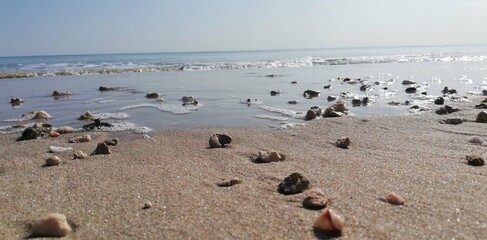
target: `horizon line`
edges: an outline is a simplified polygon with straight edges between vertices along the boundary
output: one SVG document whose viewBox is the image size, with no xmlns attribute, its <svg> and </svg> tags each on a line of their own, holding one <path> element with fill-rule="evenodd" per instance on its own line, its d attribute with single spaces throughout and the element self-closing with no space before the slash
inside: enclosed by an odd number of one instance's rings
<svg viewBox="0 0 487 240">
<path fill-rule="evenodd" d="M 169 51 L 141 52 L 117 52 L 95 53 L 83 53 L 61 54 L 50 54 L 28 55 L 20 55 L 0 56 L 0 58 L 32 57 L 44 57 L 67 56 L 76 56 L 99 55 L 108 55 L 141 54 L 177 54 L 200 53 L 220 53 L 243 52 L 262 52 L 285 51 L 322 50 L 343 49 L 362 49 L 385 48 L 404 48 L 411 47 L 409 48 L 420 47 L 437 47 L 460 46 L 482 46 L 487 45 L 487 43 L 468 43 L 464 44 L 438 44 L 404 45 L 375 46 L 353 47 L 335 47 L 313 48 L 300 48 L 278 49 L 269 49 L 247 50 L 208 50 L 186 51 Z"/>
</svg>

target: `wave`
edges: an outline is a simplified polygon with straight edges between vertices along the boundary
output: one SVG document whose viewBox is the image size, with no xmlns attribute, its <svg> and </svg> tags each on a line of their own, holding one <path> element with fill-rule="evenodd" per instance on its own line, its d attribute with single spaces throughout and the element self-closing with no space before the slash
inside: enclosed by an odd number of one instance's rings
<svg viewBox="0 0 487 240">
<path fill-rule="evenodd" d="M 380 56 L 357 56 L 338 58 L 329 58 L 309 56 L 305 57 L 287 58 L 264 61 L 232 62 L 184 63 L 176 63 L 172 64 L 162 63 L 152 63 L 131 61 L 123 62 L 99 62 L 95 63 L 83 62 L 63 63 L 65 62 L 23 64 L 0 64 L 0 79 L 7 78 L 39 77 L 54 76 L 66 76 L 121 73 L 162 72 L 193 71 L 210 70 L 252 69 L 292 68 L 307 67 L 329 65 L 368 64 L 395 63 L 428 62 L 478 62 L 487 61 L 487 55 L 465 55 L 457 53 L 445 54 L 430 53 L 428 54 L 388 55 Z"/>
</svg>

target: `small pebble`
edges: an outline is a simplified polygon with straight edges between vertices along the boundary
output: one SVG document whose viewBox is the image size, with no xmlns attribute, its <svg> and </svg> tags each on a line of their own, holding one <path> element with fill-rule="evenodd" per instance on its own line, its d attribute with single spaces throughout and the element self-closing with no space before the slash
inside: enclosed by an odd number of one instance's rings
<svg viewBox="0 0 487 240">
<path fill-rule="evenodd" d="M 483 111 L 479 112 L 476 118 L 476 121 L 480 123 L 487 123 L 487 112 Z"/>
<path fill-rule="evenodd" d="M 83 159 L 87 157 L 88 155 L 84 152 L 80 150 L 79 150 L 75 152 L 74 155 L 74 159 Z"/>
<path fill-rule="evenodd" d="M 309 185 L 309 180 L 301 174 L 299 173 L 294 173 L 284 179 L 278 186 L 278 190 L 280 193 L 288 195 L 289 194 L 294 194 L 299 193 L 307 189 Z"/>
<path fill-rule="evenodd" d="M 144 209 L 148 209 L 152 207 L 152 203 L 149 201 L 148 201 L 144 203 L 143 208 Z"/>
<path fill-rule="evenodd" d="M 303 207 L 309 209 L 316 210 L 325 208 L 328 204 L 329 200 L 322 191 L 321 191 L 317 189 L 313 189 L 309 191 L 308 191 L 306 195 L 308 196 L 303 200 Z"/>
<path fill-rule="evenodd" d="M 348 149 L 349 145 L 350 147 L 351 142 L 349 138 L 350 137 L 347 137 L 343 139 L 338 139 L 336 143 L 336 146 L 340 148 Z"/>
<path fill-rule="evenodd" d="M 61 163 L 61 159 L 57 156 L 52 156 L 47 159 L 46 158 L 45 165 L 46 166 L 55 166 L 60 164 Z"/>
<path fill-rule="evenodd" d="M 75 137 L 71 139 L 68 140 L 68 143 L 79 143 L 90 142 L 92 139 L 90 135 L 88 134 L 83 134 L 85 135 Z"/>
<path fill-rule="evenodd" d="M 468 165 L 475 166 L 481 166 L 485 165 L 485 161 L 484 160 L 481 156 L 475 155 L 467 155 L 466 158 Z"/>
<path fill-rule="evenodd" d="M 75 131 L 75 129 L 69 126 L 64 126 L 57 128 L 57 130 L 56 131 L 61 134 L 70 133 L 76 132 Z"/>
<path fill-rule="evenodd" d="M 110 140 L 105 140 L 104 143 L 109 146 L 114 146 L 118 145 L 119 141 L 119 140 L 118 138 L 114 138 Z"/>
<path fill-rule="evenodd" d="M 31 233 L 30 237 L 63 237 L 70 233 L 72 230 L 68 223 L 65 215 L 57 213 L 53 213 L 48 215 L 44 218 L 38 221 L 32 225 L 31 230 L 30 228 Z"/>
<path fill-rule="evenodd" d="M 394 193 L 388 193 L 386 196 L 385 201 L 391 204 L 396 205 L 403 205 L 405 201 L 403 197 Z"/>
<path fill-rule="evenodd" d="M 241 182 L 242 181 L 237 178 L 232 178 L 234 179 L 224 179 L 217 183 L 216 184 L 217 186 L 222 187 L 228 187 L 236 185 L 236 184 L 240 184 Z"/>
</svg>

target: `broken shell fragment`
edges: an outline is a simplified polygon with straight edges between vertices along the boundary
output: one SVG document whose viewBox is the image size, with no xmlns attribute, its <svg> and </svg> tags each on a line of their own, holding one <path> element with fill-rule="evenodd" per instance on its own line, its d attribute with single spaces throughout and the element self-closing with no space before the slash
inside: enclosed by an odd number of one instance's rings
<svg viewBox="0 0 487 240">
<path fill-rule="evenodd" d="M 222 187 L 228 187 L 238 184 L 242 183 L 240 182 L 242 181 L 237 178 L 233 178 L 231 179 L 226 179 L 226 180 L 224 179 L 217 183 L 216 184 L 217 186 Z"/>
<path fill-rule="evenodd" d="M 61 134 L 57 132 L 52 130 L 52 131 L 49 132 L 49 136 L 54 137 L 59 137 Z"/>
<path fill-rule="evenodd" d="M 276 151 L 267 152 L 265 151 L 259 151 L 257 158 L 253 161 L 256 163 L 264 163 L 277 162 L 281 161 L 285 159 L 285 155 L 281 154 L 280 154 Z"/>
<path fill-rule="evenodd" d="M 84 152 L 80 150 L 79 150 L 74 153 L 74 157 L 72 158 L 77 159 L 83 159 L 87 157 L 88 155 Z"/>
<path fill-rule="evenodd" d="M 328 204 L 329 203 L 329 199 L 325 196 L 323 192 L 317 189 L 313 189 L 307 192 L 307 196 L 303 201 L 303 207 L 309 209 L 313 210 L 317 210 L 325 208 Z"/>
<path fill-rule="evenodd" d="M 53 213 L 48 215 L 44 218 L 33 224 L 31 228 L 31 237 L 63 237 L 70 233 L 72 230 L 68 223 L 65 215 L 57 213 Z"/>
<path fill-rule="evenodd" d="M 210 148 L 217 148 L 224 147 L 232 142 L 232 138 L 229 136 L 225 134 L 215 134 L 210 137 L 209 142 Z"/>
<path fill-rule="evenodd" d="M 45 166 L 55 166 L 60 164 L 61 163 L 61 159 L 57 156 L 53 156 L 46 159 L 45 164 Z"/>
<path fill-rule="evenodd" d="M 396 205 L 403 205 L 405 201 L 403 197 L 394 193 L 388 193 L 386 196 L 385 201 L 391 204 Z"/>
<path fill-rule="evenodd" d="M 340 148 L 348 149 L 348 148 L 351 143 L 350 139 L 348 138 L 350 137 L 347 137 L 343 139 L 338 139 L 336 143 L 336 146 Z"/>
<path fill-rule="evenodd" d="M 145 202 L 142 208 L 143 209 L 148 209 L 152 207 L 152 203 L 150 201 L 146 201 L 148 202 Z"/>
<path fill-rule="evenodd" d="M 92 140 L 90 135 L 89 134 L 85 134 L 81 136 L 78 136 L 74 138 L 68 140 L 68 143 L 79 143 L 90 142 Z"/>
<path fill-rule="evenodd" d="M 107 145 L 104 143 L 98 143 L 97 147 L 96 148 L 91 154 L 91 155 L 102 154 L 111 154 L 111 150 L 108 145 Z"/>
<path fill-rule="evenodd" d="M 119 143 L 119 139 L 118 138 L 114 138 L 110 140 L 105 140 L 104 143 L 109 146 L 115 146 Z"/>
<path fill-rule="evenodd" d="M 318 231 L 331 234 L 341 235 L 341 233 L 343 229 L 345 224 L 345 220 L 342 217 L 335 213 L 330 209 L 326 209 L 324 213 L 323 213 L 314 221 L 313 228 L 316 231 Z"/>
</svg>

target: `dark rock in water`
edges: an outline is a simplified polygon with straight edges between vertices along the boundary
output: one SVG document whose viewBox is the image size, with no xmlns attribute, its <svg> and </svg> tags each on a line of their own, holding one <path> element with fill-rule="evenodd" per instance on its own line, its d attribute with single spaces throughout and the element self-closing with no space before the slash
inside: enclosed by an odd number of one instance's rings
<svg viewBox="0 0 487 240">
<path fill-rule="evenodd" d="M 483 158 L 479 156 L 475 155 L 467 155 L 466 158 L 468 165 L 477 166 L 481 166 L 485 165 L 485 162 Z"/>
<path fill-rule="evenodd" d="M 54 97 L 58 97 L 67 96 L 73 94 L 69 91 L 61 91 L 55 90 L 54 92 L 53 90 L 52 96 Z"/>
<path fill-rule="evenodd" d="M 416 93 L 417 92 L 417 88 L 415 87 L 409 87 L 405 89 L 405 92 L 408 93 Z"/>
<path fill-rule="evenodd" d="M 297 104 L 300 102 L 296 100 L 292 100 L 287 102 L 289 103 L 287 104 Z"/>
<path fill-rule="evenodd" d="M 403 80 L 402 83 L 404 85 L 409 85 L 416 84 L 416 82 L 411 80 Z"/>
<path fill-rule="evenodd" d="M 464 122 L 463 118 L 452 118 L 445 120 L 444 123 L 449 124 L 456 125 L 460 124 Z"/>
<path fill-rule="evenodd" d="M 366 84 L 365 84 L 360 87 L 360 91 L 366 91 L 370 89 L 372 87 L 370 85 Z"/>
<path fill-rule="evenodd" d="M 331 95 L 327 97 L 327 101 L 332 102 L 330 101 L 335 101 L 337 98 L 337 96 L 335 96 Z"/>
<path fill-rule="evenodd" d="M 325 84 L 324 89 L 330 89 L 331 87 L 331 85 L 329 84 L 327 85 L 326 86 Z"/>
<path fill-rule="evenodd" d="M 448 105 L 445 105 L 444 107 L 447 111 L 449 113 L 457 112 L 460 111 L 458 108 L 452 107 Z"/>
<path fill-rule="evenodd" d="M 479 112 L 476 118 L 476 121 L 480 123 L 487 123 L 487 112 L 483 111 Z"/>
<path fill-rule="evenodd" d="M 309 180 L 299 173 L 294 173 L 284 179 L 278 186 L 278 192 L 288 195 L 289 194 L 294 194 L 299 193 L 305 190 L 309 187 Z"/>
<path fill-rule="evenodd" d="M 436 111 L 436 114 L 441 115 L 448 114 L 448 112 L 446 108 L 442 107 L 440 109 L 439 107 Z"/>
<path fill-rule="evenodd" d="M 321 108 L 320 108 L 316 106 L 312 107 L 311 108 L 311 109 L 307 111 L 307 113 L 305 117 L 305 119 L 306 121 L 314 119 L 319 116 L 320 116 L 322 112 Z"/>
<path fill-rule="evenodd" d="M 264 77 L 273 78 L 277 77 L 280 75 L 272 74 L 267 74 L 269 75 L 264 75 Z"/>
<path fill-rule="evenodd" d="M 328 107 L 324 112 L 323 117 L 327 118 L 334 117 L 340 117 L 342 116 L 341 113 L 334 111 L 336 110 L 332 107 Z"/>
<path fill-rule="evenodd" d="M 232 138 L 229 136 L 225 134 L 215 134 L 210 137 L 209 142 L 210 148 L 217 148 L 224 147 L 231 143 L 232 142 Z"/>
<path fill-rule="evenodd" d="M 367 106 L 370 101 L 368 97 L 364 97 L 362 100 L 362 105 Z"/>
<path fill-rule="evenodd" d="M 112 124 L 105 122 L 101 122 L 101 120 L 99 119 L 93 119 L 91 120 L 95 122 L 93 123 L 87 124 L 82 127 L 85 131 L 94 130 L 95 128 L 100 129 L 102 128 L 100 127 L 112 127 Z"/>
<path fill-rule="evenodd" d="M 443 105 L 444 103 L 444 98 L 443 97 L 439 97 L 435 99 L 434 104 L 439 105 Z"/>
<path fill-rule="evenodd" d="M 409 108 L 411 109 L 419 109 L 421 108 L 417 105 L 414 105 Z"/>
<path fill-rule="evenodd" d="M 11 104 L 11 106 L 18 106 L 22 104 L 23 100 L 19 98 L 11 98 L 10 102 Z"/>
<path fill-rule="evenodd" d="M 303 92 L 303 96 L 308 99 L 314 98 L 315 97 L 319 97 L 320 93 L 319 91 L 309 90 L 307 90 Z"/>
<path fill-rule="evenodd" d="M 296 84 L 300 82 L 297 81 L 292 81 L 291 84 Z"/>
<path fill-rule="evenodd" d="M 36 123 L 31 127 L 29 127 L 25 129 L 22 133 L 21 137 L 18 138 L 17 141 L 21 141 L 25 140 L 36 139 L 45 135 L 50 134 L 48 133 L 52 131 L 52 126 L 51 124 L 43 123 Z"/>
<path fill-rule="evenodd" d="M 482 90 L 482 94 L 485 96 L 487 96 L 487 90 Z"/>
<path fill-rule="evenodd" d="M 427 95 L 427 92 L 425 91 L 420 93 L 422 95 Z"/>
<path fill-rule="evenodd" d="M 274 90 L 270 92 L 271 96 L 275 96 L 282 93 L 282 91 L 278 90 L 280 91 L 274 91 Z"/>
<path fill-rule="evenodd" d="M 487 109 L 487 104 L 482 103 L 480 104 L 475 106 L 475 108 L 480 109 Z"/>
<path fill-rule="evenodd" d="M 444 94 L 448 93 L 449 89 L 446 85 L 443 90 L 441 92 Z"/>
<path fill-rule="evenodd" d="M 457 90 L 453 89 L 449 89 L 446 85 L 445 87 L 442 91 L 443 94 L 452 94 L 457 93 Z"/>
<path fill-rule="evenodd" d="M 156 99 L 160 97 L 160 94 L 156 92 L 151 92 L 153 93 L 148 93 L 146 94 L 146 98 L 152 99 Z"/>
<path fill-rule="evenodd" d="M 357 106 L 361 106 L 362 105 L 362 101 L 359 99 L 352 99 L 352 106 L 356 107 Z"/>
</svg>

